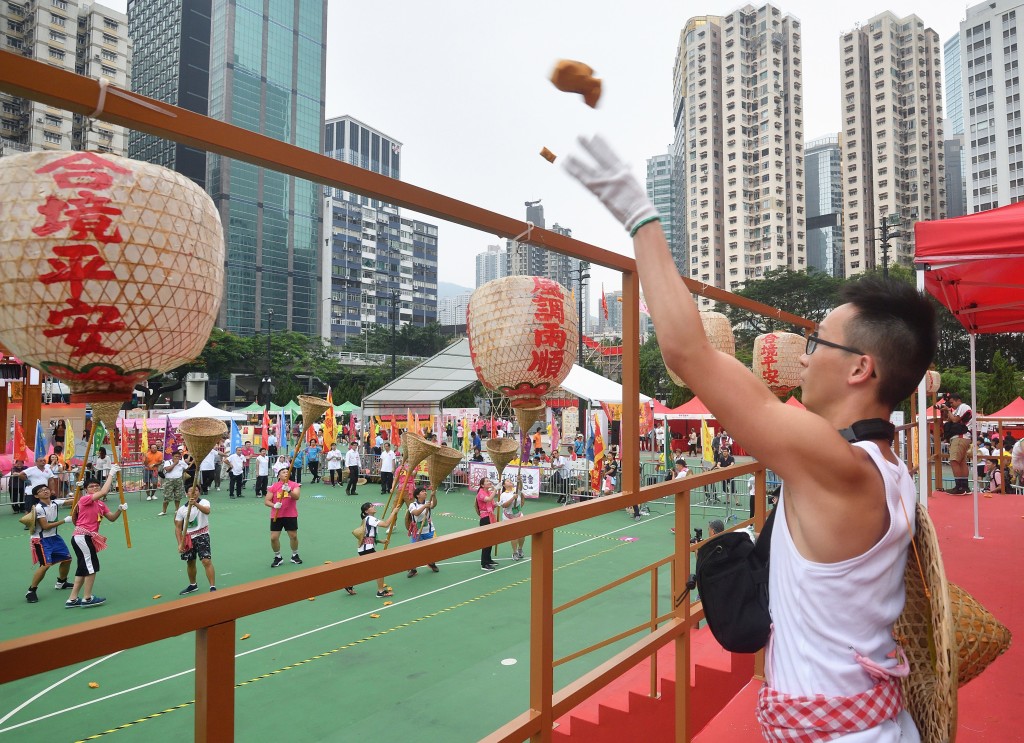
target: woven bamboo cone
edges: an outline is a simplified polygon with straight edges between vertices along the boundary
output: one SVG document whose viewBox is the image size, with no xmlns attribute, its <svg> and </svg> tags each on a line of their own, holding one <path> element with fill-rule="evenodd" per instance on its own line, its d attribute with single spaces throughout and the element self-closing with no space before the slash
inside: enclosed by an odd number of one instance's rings
<svg viewBox="0 0 1024 743">
<path fill-rule="evenodd" d="M 962 686 L 977 676 L 1000 655 L 1006 652 L 1011 642 L 1011 634 L 1008 628 L 1000 622 L 983 606 L 967 592 L 957 585 L 950 583 L 950 601 L 959 660 L 958 667 L 958 686 Z"/>
<path fill-rule="evenodd" d="M 529 408 L 514 408 L 516 419 L 522 433 L 526 434 L 534 424 L 542 420 L 547 406 L 541 405 L 540 406 Z"/>
<path fill-rule="evenodd" d="M 114 443 L 115 439 L 116 423 L 122 404 L 116 401 L 101 401 L 92 403 L 93 416 L 104 425 L 105 429 L 111 433 L 112 451 L 111 456 L 113 464 L 119 464 L 119 446 Z M 132 547 L 127 510 L 122 515 L 126 539 L 127 549 Z M 119 470 L 117 474 L 117 485 L 119 500 L 121 504 L 125 503 L 122 474 Z"/>
<path fill-rule="evenodd" d="M 503 473 L 509 462 L 516 458 L 518 454 L 518 445 L 514 438 L 490 438 L 485 441 L 485 447 L 491 460 L 495 465 L 497 469 L 499 483 L 502 479 Z"/>
<path fill-rule="evenodd" d="M 442 446 L 427 459 L 427 467 L 431 488 L 435 491 L 445 479 L 462 460 L 462 453 L 450 447 Z"/>
<path fill-rule="evenodd" d="M 189 454 L 193 457 L 197 467 L 223 438 L 227 433 L 227 428 L 223 421 L 211 418 L 192 418 L 182 422 L 178 429 L 182 436 Z"/>
<path fill-rule="evenodd" d="M 298 400 L 302 413 L 303 421 L 303 435 L 307 431 L 311 425 L 319 420 L 320 418 L 331 406 L 325 399 L 304 395 L 299 395 Z"/>
</svg>

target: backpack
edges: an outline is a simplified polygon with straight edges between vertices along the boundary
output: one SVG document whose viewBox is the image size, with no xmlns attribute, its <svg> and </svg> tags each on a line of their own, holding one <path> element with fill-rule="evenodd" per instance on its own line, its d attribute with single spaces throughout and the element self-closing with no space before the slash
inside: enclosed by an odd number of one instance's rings
<svg viewBox="0 0 1024 743">
<path fill-rule="evenodd" d="M 697 552 L 695 576 L 707 623 L 717 641 L 728 651 L 739 653 L 754 653 L 763 648 L 767 643 L 771 629 L 768 588 L 770 543 L 775 514 L 774 508 L 766 520 L 755 545 L 746 531 L 728 532 L 715 537 L 699 548 Z"/>
</svg>

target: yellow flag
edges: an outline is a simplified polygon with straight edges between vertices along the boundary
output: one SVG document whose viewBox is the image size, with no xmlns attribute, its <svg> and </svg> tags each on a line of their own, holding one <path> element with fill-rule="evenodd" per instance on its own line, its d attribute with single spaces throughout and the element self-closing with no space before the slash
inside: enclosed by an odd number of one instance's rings
<svg viewBox="0 0 1024 743">
<path fill-rule="evenodd" d="M 69 464 L 75 453 L 75 435 L 72 427 L 72 423 L 70 419 L 68 419 L 66 429 L 64 451 L 65 462 Z"/>
<path fill-rule="evenodd" d="M 141 437 L 141 451 L 146 454 L 149 450 L 148 431 L 147 419 L 143 418 Z"/>
<path fill-rule="evenodd" d="M 706 419 L 702 419 L 701 424 L 701 443 L 703 455 L 703 459 L 710 462 L 714 461 L 713 443 L 711 434 L 706 422 Z"/>
</svg>

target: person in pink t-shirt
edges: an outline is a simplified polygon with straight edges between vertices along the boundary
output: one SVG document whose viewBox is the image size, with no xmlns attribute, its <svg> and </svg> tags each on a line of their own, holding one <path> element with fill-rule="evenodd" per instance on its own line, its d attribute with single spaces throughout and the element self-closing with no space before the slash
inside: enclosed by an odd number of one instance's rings
<svg viewBox="0 0 1024 743">
<path fill-rule="evenodd" d="M 264 503 L 271 509 L 271 545 L 275 555 L 270 568 L 276 568 L 284 563 L 280 550 L 280 534 L 283 529 L 288 534 L 292 551 L 291 562 L 295 564 L 303 564 L 298 552 L 298 539 L 297 534 L 298 522 L 297 501 L 300 496 L 300 484 L 289 479 L 290 468 L 284 468 L 277 472 L 278 480 L 268 488 Z"/>
<path fill-rule="evenodd" d="M 104 603 L 106 599 L 94 595 L 93 590 L 96 576 L 100 568 L 98 552 L 106 548 L 106 539 L 99 534 L 99 527 L 103 517 L 112 522 L 117 520 L 127 509 L 127 504 L 121 504 L 112 513 L 104 501 L 111 488 L 112 482 L 121 467 L 113 464 L 102 487 L 96 482 L 90 482 L 86 487 L 86 492 L 79 499 L 73 510 L 72 516 L 75 526 L 71 542 L 77 561 L 76 573 L 71 594 L 65 604 L 66 608 L 91 607 Z M 81 591 L 82 598 L 78 598 Z"/>
<path fill-rule="evenodd" d="M 495 505 L 499 497 L 492 482 L 485 477 L 480 480 L 475 502 L 475 507 L 480 518 L 479 525 L 484 526 L 493 522 Z M 481 550 L 481 569 L 488 571 L 496 569 L 498 565 L 491 557 L 492 546 L 487 546 Z"/>
</svg>

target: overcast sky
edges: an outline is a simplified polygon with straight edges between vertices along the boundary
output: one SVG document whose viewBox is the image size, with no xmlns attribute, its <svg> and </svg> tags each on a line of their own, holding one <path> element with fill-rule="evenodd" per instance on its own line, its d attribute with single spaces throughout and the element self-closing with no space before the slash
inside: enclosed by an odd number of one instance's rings
<svg viewBox="0 0 1024 743">
<path fill-rule="evenodd" d="M 704 5 L 663 0 L 521 0 L 499 3 L 482 0 L 329 0 L 326 116 L 351 115 L 404 143 L 402 180 L 524 220 L 524 201 L 542 199 L 549 228 L 555 222 L 572 229 L 574 237 L 623 253 L 631 249 L 625 232 L 591 195 L 537 153 L 545 146 L 561 157 L 574 149 L 577 134 L 604 133 L 642 180 L 647 157 L 667 152 L 671 139 L 671 73 L 681 30 L 690 16 L 729 14 L 741 4 L 719 0 Z M 940 45 L 957 32 L 967 5 L 949 0 L 846 3 L 795 0 L 775 5 L 802 22 L 805 126 L 807 140 L 837 132 L 840 124 L 839 35 L 888 8 L 899 16 L 915 13 L 940 36 Z M 474 287 L 475 255 L 498 237 L 441 222 L 439 236 L 439 280 Z M 560 57 L 585 61 L 604 82 L 599 108 L 590 110 L 578 96 L 558 92 L 548 80 L 553 65 Z M 619 287 L 618 273 L 603 269 L 593 270 L 595 302 L 603 280 L 606 291 Z M 108 4 L 123 9 L 126 2 L 107 0 Z"/>
</svg>

